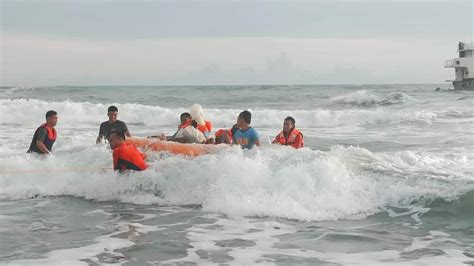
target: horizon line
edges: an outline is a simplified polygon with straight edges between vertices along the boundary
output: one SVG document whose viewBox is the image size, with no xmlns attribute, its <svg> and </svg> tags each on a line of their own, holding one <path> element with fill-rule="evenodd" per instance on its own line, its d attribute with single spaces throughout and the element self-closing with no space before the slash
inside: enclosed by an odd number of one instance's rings
<svg viewBox="0 0 474 266">
<path fill-rule="evenodd" d="M 92 84 L 84 85 L 73 85 L 71 84 L 67 85 L 63 84 L 49 85 L 0 85 L 0 87 L 115 87 L 119 86 L 124 87 L 196 87 L 219 86 L 227 87 L 234 86 L 313 86 L 311 85 L 320 86 L 327 86 L 350 85 L 452 85 L 452 83 L 444 82 L 446 83 L 307 83 L 285 84 L 222 84 L 187 84 L 151 85 L 142 85 L 138 84 L 128 85 L 119 84 L 97 85 Z"/>
</svg>

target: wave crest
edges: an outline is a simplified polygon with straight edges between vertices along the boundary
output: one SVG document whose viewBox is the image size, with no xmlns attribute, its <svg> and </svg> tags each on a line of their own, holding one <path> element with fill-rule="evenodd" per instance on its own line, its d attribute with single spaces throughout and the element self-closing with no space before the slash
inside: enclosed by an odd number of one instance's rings
<svg viewBox="0 0 474 266">
<path fill-rule="evenodd" d="M 373 93 L 371 93 L 366 90 L 360 90 L 353 93 L 335 97 L 330 100 L 330 102 L 336 103 L 353 105 L 369 107 L 381 105 L 384 105 L 401 104 L 413 99 L 408 95 L 401 92 L 392 92 L 385 96 L 379 96 Z"/>
<path fill-rule="evenodd" d="M 474 189 L 474 185 L 466 173 L 470 162 L 408 152 L 392 154 L 373 153 L 363 148 L 334 146 L 329 152 L 314 151 L 307 148 L 300 150 L 277 146 L 266 147 L 246 152 L 234 146 L 216 153 L 195 158 L 178 157 L 155 153 L 149 154 L 150 170 L 122 176 L 110 170 L 95 170 L 90 168 L 110 167 L 111 160 L 109 151 L 102 146 L 91 146 L 79 151 L 62 153 L 44 160 L 28 154 L 1 159 L 0 168 L 12 171 L 60 169 L 82 169 L 82 171 L 6 174 L 0 174 L 0 195 L 4 198 L 26 198 L 34 196 L 73 196 L 102 201 L 115 200 L 140 204 L 155 204 L 178 205 L 194 204 L 202 206 L 204 210 L 232 215 L 243 215 L 273 216 L 303 220 L 330 220 L 365 217 L 393 205 L 408 205 L 422 198 L 442 198 L 450 200 Z"/>
<path fill-rule="evenodd" d="M 434 112 L 427 111 L 393 110 L 376 109 L 370 110 L 338 110 L 317 109 L 313 110 L 251 110 L 253 114 L 252 124 L 257 127 L 280 128 L 284 118 L 290 115 L 295 117 L 298 127 L 306 128 L 339 126 L 344 125 L 354 125 L 411 122 L 429 123 L 439 115 Z M 86 124 L 95 125 L 107 119 L 106 112 L 108 104 L 95 104 L 87 102 L 74 102 L 70 101 L 50 102 L 32 99 L 18 99 L 12 100 L 0 99 L 0 110 L 3 115 L 1 123 L 6 124 L 36 124 L 44 119 L 44 113 L 51 109 L 58 111 L 60 119 L 59 124 L 65 123 L 74 124 Z M 180 113 L 190 111 L 184 108 L 170 108 L 130 103 L 125 104 L 116 104 L 119 108 L 119 119 L 131 124 L 136 123 L 151 127 L 177 127 Z M 213 122 L 216 127 L 230 127 L 235 123 L 237 115 L 242 111 L 235 109 L 204 109 L 205 117 Z"/>
</svg>

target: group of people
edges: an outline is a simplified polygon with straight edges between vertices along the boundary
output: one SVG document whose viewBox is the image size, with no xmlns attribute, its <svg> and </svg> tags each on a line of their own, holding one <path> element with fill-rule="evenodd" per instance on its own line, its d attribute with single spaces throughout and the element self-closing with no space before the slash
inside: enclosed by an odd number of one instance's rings
<svg viewBox="0 0 474 266">
<path fill-rule="evenodd" d="M 260 146 L 260 138 L 257 130 L 251 127 L 251 120 L 252 116 L 250 112 L 246 110 L 242 112 L 238 115 L 236 124 L 230 129 L 219 129 L 212 136 L 212 123 L 204 119 L 203 111 L 200 105 L 193 105 L 190 113 L 186 112 L 180 115 L 180 124 L 176 132 L 172 136 L 167 136 L 162 133 L 158 135 L 148 136 L 151 138 L 182 143 L 219 144 L 239 145 L 243 148 L 247 149 L 251 149 L 256 146 Z M 113 152 L 113 161 L 114 169 L 119 171 L 132 170 L 141 171 L 147 169 L 146 156 L 142 153 L 134 146 L 126 143 L 125 139 L 131 135 L 125 122 L 118 120 L 118 108 L 115 106 L 109 106 L 107 114 L 109 120 L 101 123 L 98 136 L 96 140 L 97 144 L 101 143 L 103 139 L 107 140 Z M 56 111 L 51 110 L 46 113 L 46 123 L 38 127 L 33 136 L 32 141 L 28 150 L 29 153 L 50 154 L 57 135 L 55 128 L 58 120 L 58 115 Z M 303 135 L 295 126 L 296 123 L 293 117 L 289 116 L 284 119 L 282 131 L 277 134 L 272 143 L 281 145 L 290 146 L 297 149 L 304 147 L 304 139 Z"/>
</svg>

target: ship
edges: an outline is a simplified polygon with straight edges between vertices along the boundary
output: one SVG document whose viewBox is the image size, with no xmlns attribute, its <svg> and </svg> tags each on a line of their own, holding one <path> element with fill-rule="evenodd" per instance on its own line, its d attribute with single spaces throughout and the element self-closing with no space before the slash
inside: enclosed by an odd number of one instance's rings
<svg viewBox="0 0 474 266">
<path fill-rule="evenodd" d="M 443 63 L 445 68 L 455 68 L 455 80 L 447 80 L 447 82 L 452 82 L 453 86 L 455 90 L 474 90 L 474 59 L 473 55 L 474 51 L 474 43 L 470 43 L 458 42 L 458 51 L 459 57 L 453 59 L 447 60 Z"/>
</svg>

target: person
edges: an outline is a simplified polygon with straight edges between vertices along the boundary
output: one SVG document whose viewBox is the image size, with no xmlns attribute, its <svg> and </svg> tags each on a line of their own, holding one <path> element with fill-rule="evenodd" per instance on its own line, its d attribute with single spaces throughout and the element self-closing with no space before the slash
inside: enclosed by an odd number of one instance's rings
<svg viewBox="0 0 474 266">
<path fill-rule="evenodd" d="M 32 153 L 34 152 L 40 154 L 51 154 L 52 149 L 53 145 L 56 141 L 57 133 L 54 127 L 56 126 L 58 119 L 57 111 L 51 110 L 46 113 L 45 117 L 46 119 L 46 123 L 39 126 L 36 130 L 34 134 L 29 148 L 27 152 Z"/>
<path fill-rule="evenodd" d="M 112 132 L 109 138 L 109 142 L 110 146 L 113 151 L 113 164 L 114 170 L 121 172 L 128 170 L 133 170 L 138 171 L 147 170 L 148 166 L 145 161 L 146 156 L 142 153 L 134 146 L 125 142 L 125 133 L 118 131 L 116 132 Z"/>
<path fill-rule="evenodd" d="M 234 124 L 232 128 L 230 129 L 219 129 L 215 134 L 215 139 L 214 144 L 221 144 L 223 143 L 228 144 L 232 144 L 233 142 L 233 136 L 238 129 L 237 124 Z"/>
<path fill-rule="evenodd" d="M 204 118 L 202 106 L 198 104 L 194 104 L 191 109 L 191 114 L 192 120 L 196 122 L 196 128 L 203 133 L 206 139 L 206 143 L 207 142 L 211 139 L 212 124 L 210 121 L 206 121 Z"/>
<path fill-rule="evenodd" d="M 171 136 L 166 136 L 163 134 L 159 135 L 160 140 L 164 140 L 183 143 L 203 143 L 207 141 L 204 135 L 201 131 L 197 130 L 195 122 L 193 126 L 193 121 L 190 113 L 185 112 L 180 115 L 180 124 L 177 131 Z"/>
<path fill-rule="evenodd" d="M 109 118 L 109 120 L 102 123 L 101 123 L 98 136 L 96 142 L 97 144 L 101 142 L 104 137 L 107 141 L 108 140 L 112 132 L 122 132 L 127 137 L 131 137 L 131 135 L 125 122 L 121 121 L 117 119 L 118 115 L 118 108 L 115 106 L 110 106 L 108 109 L 107 115 Z"/>
<path fill-rule="evenodd" d="M 304 140 L 303 135 L 299 130 L 295 128 L 295 120 L 293 117 L 289 116 L 284 119 L 283 128 L 283 130 L 276 136 L 272 143 L 273 144 L 278 144 L 287 146 L 291 146 L 296 149 L 302 148 L 304 145 Z"/>
<path fill-rule="evenodd" d="M 239 129 L 237 130 L 233 136 L 233 143 L 240 145 L 243 148 L 250 149 L 255 146 L 260 146 L 260 141 L 258 132 L 250 126 L 251 120 L 251 113 L 246 110 L 239 114 L 237 121 L 237 125 Z"/>
</svg>

